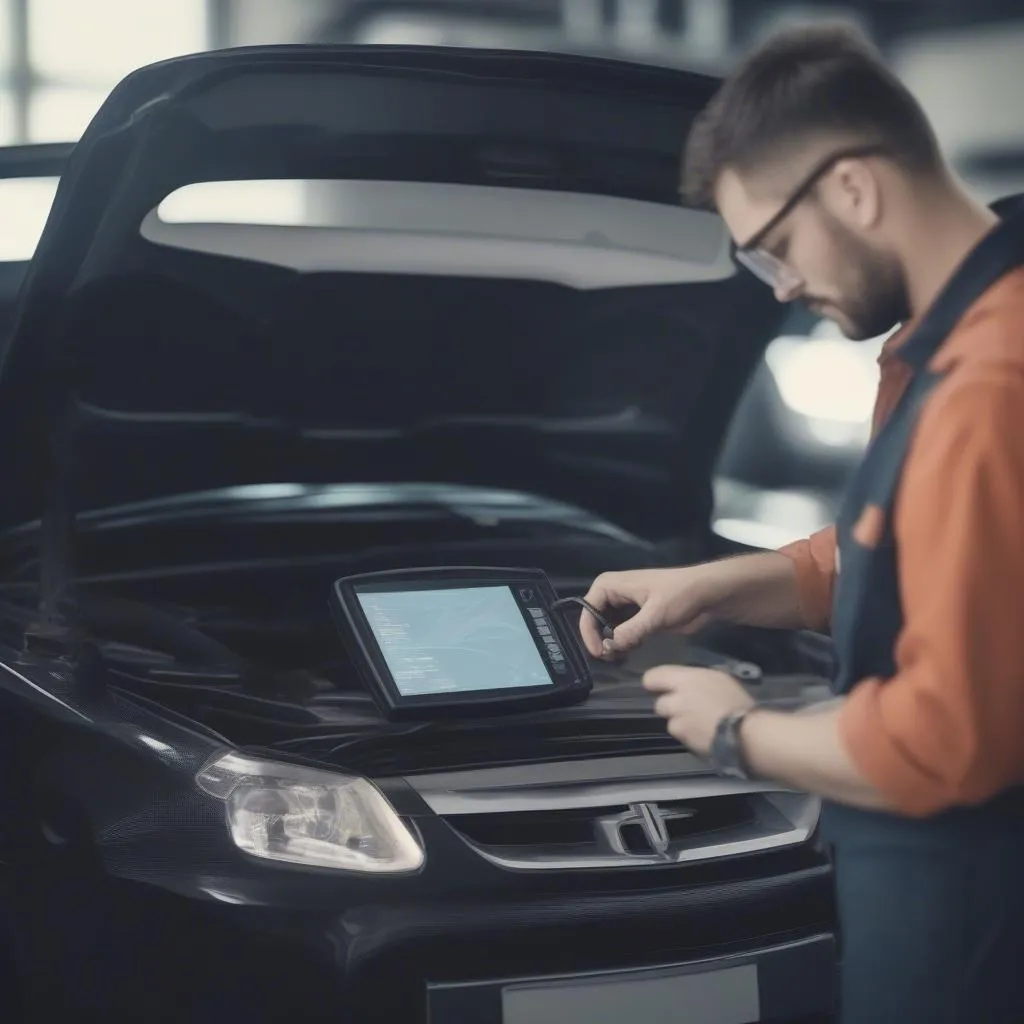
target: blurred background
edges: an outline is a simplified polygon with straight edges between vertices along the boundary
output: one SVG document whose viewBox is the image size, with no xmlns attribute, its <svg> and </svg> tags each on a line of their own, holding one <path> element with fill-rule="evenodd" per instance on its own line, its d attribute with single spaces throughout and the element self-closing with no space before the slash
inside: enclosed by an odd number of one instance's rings
<svg viewBox="0 0 1024 1024">
<path fill-rule="evenodd" d="M 57 186 L 53 164 L 79 136 L 111 88 L 135 67 L 176 55 L 207 49 L 270 43 L 337 42 L 481 46 L 597 54 L 722 73 L 765 34 L 785 22 L 848 19 L 862 26 L 925 106 L 955 167 L 978 196 L 987 200 L 1024 188 L 1024 121 L 1018 100 L 1024 93 L 1024 2 L 1013 0 L 866 0 L 856 3 L 791 3 L 768 0 L 0 0 L 0 156 L 7 155 L 5 178 L 0 179 L 0 271 L 31 256 Z M 772 344 L 750 383 L 720 458 L 715 529 L 725 537 L 754 545 L 777 546 L 829 522 L 845 481 L 866 441 L 882 339 L 856 344 L 846 342 L 832 324 L 794 309 L 783 335 Z M 29 144 L 49 144 L 47 151 L 18 149 Z"/>
</svg>

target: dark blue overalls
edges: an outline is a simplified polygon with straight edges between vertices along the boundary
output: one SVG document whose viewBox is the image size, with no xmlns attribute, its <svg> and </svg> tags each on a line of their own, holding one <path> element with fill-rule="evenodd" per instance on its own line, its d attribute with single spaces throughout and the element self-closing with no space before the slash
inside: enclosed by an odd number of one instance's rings
<svg viewBox="0 0 1024 1024">
<path fill-rule="evenodd" d="M 1014 789 L 981 806 L 958 809 L 921 820 L 825 804 L 821 831 L 835 852 L 842 949 L 842 1024 L 1024 1024 L 1024 789 Z M 894 647 L 903 622 L 892 526 L 900 476 L 919 410 L 938 379 L 927 366 L 962 314 L 997 280 L 1024 262 L 1024 209 L 1018 204 L 1000 211 L 1004 221 L 973 251 L 924 319 L 900 347 L 900 355 L 912 368 L 913 378 L 893 413 L 872 442 L 848 490 L 837 523 L 839 571 L 834 597 L 832 628 L 839 670 L 833 688 L 842 695 L 865 677 L 894 675 Z M 853 540 L 852 527 L 868 503 L 885 510 L 885 533 L 879 546 L 869 549 Z"/>
</svg>

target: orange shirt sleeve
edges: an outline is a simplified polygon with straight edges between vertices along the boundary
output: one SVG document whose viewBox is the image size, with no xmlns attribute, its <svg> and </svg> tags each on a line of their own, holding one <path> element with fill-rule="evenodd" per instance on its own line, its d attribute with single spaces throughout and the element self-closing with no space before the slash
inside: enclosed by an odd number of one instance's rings
<svg viewBox="0 0 1024 1024">
<path fill-rule="evenodd" d="M 952 806 L 981 802 L 1024 778 L 1024 632 L 1020 608 L 1024 568 L 1024 372 L 1005 368 L 958 384 L 943 395 L 941 383 L 924 409 L 905 465 L 895 520 L 904 626 L 895 649 L 896 673 L 890 680 L 870 679 L 856 685 L 839 716 L 840 735 L 857 768 L 904 814 L 924 817 Z"/>
<path fill-rule="evenodd" d="M 810 538 L 792 543 L 780 549 L 780 553 L 785 555 L 793 561 L 796 574 L 799 605 L 805 628 L 818 631 L 826 631 L 829 625 L 836 570 L 836 535 L 834 526 L 830 526 L 813 534 Z"/>
</svg>

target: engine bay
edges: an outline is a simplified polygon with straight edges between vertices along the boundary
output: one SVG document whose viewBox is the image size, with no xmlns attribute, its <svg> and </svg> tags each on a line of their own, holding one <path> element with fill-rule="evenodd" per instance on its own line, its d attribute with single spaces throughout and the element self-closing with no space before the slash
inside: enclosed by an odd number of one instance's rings
<svg viewBox="0 0 1024 1024">
<path fill-rule="evenodd" d="M 354 573 L 430 566 L 501 565 L 543 567 L 558 597 L 582 596 L 600 571 L 685 562 L 688 552 L 665 551 L 592 519 L 518 508 L 516 515 L 470 516 L 408 505 L 382 516 L 379 509 L 280 513 L 244 506 L 202 514 L 116 520 L 78 533 L 76 582 L 68 598 L 81 635 L 81 669 L 98 689 L 120 698 L 186 716 L 241 746 L 287 749 L 359 771 L 409 771 L 670 749 L 674 747 L 639 680 L 645 668 L 663 661 L 707 666 L 740 659 L 761 668 L 756 690 L 761 699 L 803 701 L 821 692 L 829 655 L 812 637 L 717 625 L 691 637 L 658 637 L 621 664 L 590 663 L 593 692 L 579 705 L 510 714 L 476 714 L 460 722 L 390 723 L 370 696 L 332 618 L 329 601 L 334 580 Z M 0 594 L 0 630 L 11 649 L 23 649 L 26 631 L 38 616 L 38 565 L 16 548 Z"/>
</svg>

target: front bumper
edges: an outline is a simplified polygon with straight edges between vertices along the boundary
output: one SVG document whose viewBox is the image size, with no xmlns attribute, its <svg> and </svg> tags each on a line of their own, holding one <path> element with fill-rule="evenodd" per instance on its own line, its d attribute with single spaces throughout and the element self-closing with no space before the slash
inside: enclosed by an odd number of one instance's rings
<svg viewBox="0 0 1024 1024">
<path fill-rule="evenodd" d="M 831 1009 L 835 986 L 835 962 L 830 938 L 834 909 L 830 867 L 807 851 L 802 866 L 765 873 L 772 858 L 751 858 L 747 876 L 651 889 L 623 880 L 616 891 L 566 891 L 489 899 L 484 891 L 457 900 L 366 902 L 340 912 L 329 907 L 301 911 L 191 899 L 152 887 L 76 872 L 59 878 L 49 871 L 19 891 L 26 965 L 33 965 L 38 1019 L 88 1020 L 103 1019 L 188 1022 L 243 1019 L 248 1022 L 381 1020 L 415 1024 L 501 1024 L 502 991 L 509 983 L 568 976 L 689 965 L 700 971 L 756 963 L 760 1020 L 798 1020 Z M 473 1015 L 452 1013 L 460 999 L 480 1007 Z"/>
<path fill-rule="evenodd" d="M 688 1024 L 748 1024 L 771 1021 L 789 1024 L 829 1020 L 834 1011 L 836 950 L 833 936 L 825 934 L 769 946 L 755 950 L 636 969 L 525 978 L 497 978 L 471 983 L 430 984 L 426 993 L 429 1024 L 622 1024 L 635 1018 L 647 1024 L 674 1024 L 684 1018 Z"/>
<path fill-rule="evenodd" d="M 778 874 L 687 887 L 598 893 L 580 891 L 499 904 L 483 900 L 457 904 L 361 908 L 335 922 L 334 943 L 347 935 L 342 975 L 346 1004 L 372 1016 L 385 1013 L 388 1019 L 435 1024 L 500 1024 L 504 990 L 509 984 L 571 976 L 616 975 L 600 981 L 629 989 L 636 972 L 654 968 L 705 974 L 711 969 L 756 964 L 759 1013 L 748 1020 L 794 1021 L 832 1012 L 836 989 L 836 957 L 831 932 L 834 916 L 831 870 L 821 864 Z M 556 993 L 551 1006 L 565 1000 Z M 570 1016 L 559 1024 L 574 1024 Z M 710 1018 L 724 1024 L 729 1018 Z"/>
</svg>

